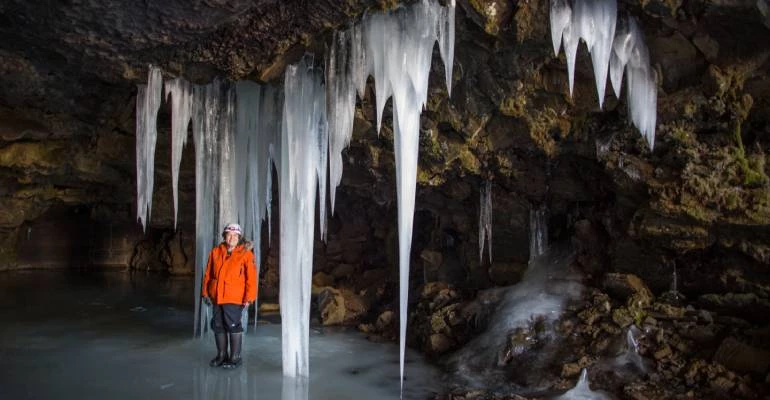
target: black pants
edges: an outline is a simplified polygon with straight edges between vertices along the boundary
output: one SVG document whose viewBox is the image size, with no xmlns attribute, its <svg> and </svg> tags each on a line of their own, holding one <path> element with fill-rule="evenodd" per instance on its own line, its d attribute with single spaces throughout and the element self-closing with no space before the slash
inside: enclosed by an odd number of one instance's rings
<svg viewBox="0 0 770 400">
<path fill-rule="evenodd" d="M 216 333 L 238 333 L 243 332 L 241 321 L 243 306 L 236 304 L 228 304 L 216 305 L 213 305 L 213 316 L 211 322 L 211 329 Z"/>
</svg>

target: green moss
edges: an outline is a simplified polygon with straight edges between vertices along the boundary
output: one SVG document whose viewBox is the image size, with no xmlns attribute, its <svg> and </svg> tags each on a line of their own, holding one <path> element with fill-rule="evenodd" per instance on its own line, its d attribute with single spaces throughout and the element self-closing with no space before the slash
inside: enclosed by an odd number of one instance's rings
<svg viewBox="0 0 770 400">
<path fill-rule="evenodd" d="M 463 147 L 458 154 L 458 158 L 462 167 L 466 170 L 471 172 L 475 174 L 480 174 L 481 163 L 476 156 L 472 151 L 466 147 Z"/>
<path fill-rule="evenodd" d="M 749 187 L 757 187 L 766 185 L 768 182 L 768 177 L 764 172 L 764 157 L 754 157 L 752 162 L 747 158 L 741 136 L 741 124 L 736 122 L 733 134 L 737 147 L 733 154 L 741 170 L 743 177 L 743 185 Z"/>
</svg>

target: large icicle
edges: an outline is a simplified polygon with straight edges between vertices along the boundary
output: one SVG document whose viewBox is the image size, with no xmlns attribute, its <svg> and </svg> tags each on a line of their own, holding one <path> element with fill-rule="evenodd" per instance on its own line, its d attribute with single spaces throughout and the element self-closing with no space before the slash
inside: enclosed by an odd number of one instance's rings
<svg viewBox="0 0 770 400">
<path fill-rule="evenodd" d="M 194 293 L 195 315 L 194 335 L 203 336 L 207 330 L 207 325 L 210 315 L 210 307 L 205 307 L 202 311 L 200 294 L 202 278 L 207 264 L 208 253 L 218 241 L 219 235 L 219 211 L 220 145 L 219 134 L 223 125 L 221 121 L 223 112 L 223 90 L 222 85 L 218 79 L 210 84 L 203 86 L 193 86 L 193 134 L 196 158 L 196 269 Z"/>
<path fill-rule="evenodd" d="M 403 390 L 403 380 L 409 277 L 409 269 L 416 184 L 417 161 L 420 124 L 420 113 L 427 99 L 427 86 L 433 47 L 441 32 L 440 47 L 444 48 L 446 70 L 451 73 L 452 67 L 451 62 L 454 32 L 449 31 L 455 25 L 447 19 L 454 16 L 454 10 L 445 10 L 434 0 L 424 0 L 408 8 L 401 8 L 391 13 L 374 15 L 364 22 L 365 26 L 366 59 L 371 61 L 375 80 L 378 133 L 380 128 L 384 106 L 389 96 L 393 95 L 393 119 L 397 182 L 400 282 L 400 363 L 401 385 Z M 451 1 L 448 7 L 453 8 L 455 3 Z M 452 76 L 447 76 L 449 86 Z"/>
<path fill-rule="evenodd" d="M 136 108 L 136 149 L 137 171 L 137 219 L 140 219 L 144 230 L 151 214 L 154 179 L 154 163 L 157 132 L 157 117 L 162 98 L 162 74 L 159 68 L 150 65 L 148 71 L 148 81 L 147 85 L 142 84 L 138 85 Z"/>
<path fill-rule="evenodd" d="M 325 96 L 321 72 L 312 67 L 312 60 L 305 56 L 298 64 L 287 67 L 285 75 L 285 94 L 282 133 L 282 154 L 280 162 L 280 203 L 281 207 L 280 224 L 280 297 L 282 324 L 282 346 L 283 372 L 287 377 L 308 376 L 310 290 L 311 286 L 315 202 L 320 166 L 326 159 L 324 153 L 326 149 L 322 142 L 326 139 Z"/>
<path fill-rule="evenodd" d="M 188 127 L 190 123 L 192 115 L 193 102 L 192 85 L 182 78 L 177 78 L 170 81 L 165 82 L 165 94 L 167 101 L 171 101 L 171 139 L 172 147 L 171 154 L 172 182 L 174 213 L 174 223 L 175 229 L 177 224 L 178 206 L 178 183 L 179 171 L 182 155 L 182 151 L 186 143 L 188 134 Z"/>
<path fill-rule="evenodd" d="M 487 241 L 488 257 L 490 264 L 492 261 L 492 210 L 491 187 L 491 181 L 487 180 L 482 185 L 480 189 L 479 223 L 479 262 L 482 263 L 483 259 L 483 252 L 485 241 Z"/>
<path fill-rule="evenodd" d="M 261 235 L 261 223 L 267 216 L 270 205 L 270 197 L 272 174 L 272 158 L 270 150 L 277 138 L 275 132 L 280 130 L 281 106 L 279 92 L 273 86 L 264 86 L 248 81 L 240 81 L 235 84 L 236 94 L 236 126 L 235 133 L 236 175 L 237 187 L 244 193 L 238 206 L 238 220 L 242 222 L 245 237 L 253 241 L 256 258 L 260 261 Z"/>
</svg>

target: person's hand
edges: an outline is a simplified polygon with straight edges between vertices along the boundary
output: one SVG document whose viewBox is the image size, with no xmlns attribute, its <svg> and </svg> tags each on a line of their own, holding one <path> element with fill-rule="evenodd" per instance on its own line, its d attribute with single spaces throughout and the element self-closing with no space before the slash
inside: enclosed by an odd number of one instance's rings
<svg viewBox="0 0 770 400">
<path fill-rule="evenodd" d="M 243 306 L 247 308 L 248 306 L 249 308 L 250 302 L 247 301 L 243 303 Z"/>
<path fill-rule="evenodd" d="M 207 306 L 211 306 L 212 305 L 211 301 L 209 297 L 203 297 L 203 303 L 207 305 Z"/>
</svg>

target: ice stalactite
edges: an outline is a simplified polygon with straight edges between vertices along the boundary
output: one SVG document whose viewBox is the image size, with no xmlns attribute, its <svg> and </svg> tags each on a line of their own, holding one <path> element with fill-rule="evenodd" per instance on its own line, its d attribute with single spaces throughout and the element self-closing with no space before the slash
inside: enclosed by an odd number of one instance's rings
<svg viewBox="0 0 770 400">
<path fill-rule="evenodd" d="M 547 210 L 543 205 L 537 209 L 530 209 L 530 264 L 533 259 L 543 254 L 547 250 L 548 244 Z"/>
<path fill-rule="evenodd" d="M 483 251 L 486 238 L 486 244 L 488 252 L 488 257 L 490 264 L 492 261 L 492 209 L 491 186 L 491 181 L 487 180 L 482 185 L 480 189 L 479 223 L 479 262 L 482 263 L 483 259 Z"/>
<path fill-rule="evenodd" d="M 332 214 L 334 211 L 336 188 L 341 182 L 343 164 L 342 159 L 342 151 L 350 142 L 352 135 L 356 101 L 357 84 L 356 79 L 365 79 L 363 65 L 355 65 L 362 60 L 355 58 L 362 53 L 356 51 L 356 45 L 362 45 L 360 27 L 354 27 L 347 30 L 336 33 L 326 61 L 326 85 L 328 102 L 327 107 L 327 112 L 329 128 L 329 165 L 330 199 Z"/>
<path fill-rule="evenodd" d="M 162 98 L 162 74 L 159 68 L 150 65 L 148 71 L 148 83 L 138 85 L 136 108 L 136 149 L 137 171 L 137 219 L 141 221 L 144 230 L 151 215 L 154 180 L 154 163 L 157 132 L 157 117 Z"/>
<path fill-rule="evenodd" d="M 571 389 L 562 395 L 555 398 L 555 400 L 583 400 L 587 399 L 598 400 L 608 400 L 612 398 L 607 395 L 599 391 L 592 391 L 589 386 L 587 375 L 587 370 L 584 368 L 581 372 L 580 378 L 573 389 Z"/>
<path fill-rule="evenodd" d="M 235 185 L 239 191 L 237 197 L 237 220 L 241 222 L 245 237 L 253 241 L 256 260 L 260 260 L 261 236 L 261 223 L 267 218 L 270 205 L 270 195 L 272 179 L 272 165 L 271 146 L 277 146 L 278 137 L 273 133 L 280 130 L 281 106 L 280 92 L 272 86 L 261 85 L 248 81 L 237 81 L 235 85 L 236 96 L 235 129 Z"/>
<path fill-rule="evenodd" d="M 238 198 L 242 197 L 241 188 L 235 188 L 236 169 L 242 166 L 236 166 L 235 148 L 234 115 L 234 102 L 235 90 L 230 84 L 223 84 L 222 98 L 219 121 L 218 142 L 219 178 L 219 192 L 217 197 L 219 200 L 218 219 L 216 226 L 220 229 L 229 223 L 237 221 L 238 213 L 236 206 L 239 202 Z"/>
<path fill-rule="evenodd" d="M 182 78 L 177 78 L 170 81 L 164 82 L 166 99 L 171 103 L 171 141 L 172 145 L 171 154 L 172 182 L 174 213 L 174 223 L 176 228 L 177 223 L 178 207 L 178 185 L 179 171 L 182 155 L 182 151 L 186 143 L 188 134 L 188 128 L 192 117 L 193 101 L 192 85 Z"/>
<path fill-rule="evenodd" d="M 627 97 L 632 121 L 638 128 L 652 150 L 654 146 L 655 133 L 657 114 L 656 108 L 657 104 L 657 89 L 656 74 L 650 66 L 648 49 L 644 43 L 642 33 L 634 19 L 628 18 L 628 35 L 633 38 L 633 46 L 622 46 L 614 47 L 615 54 L 621 51 L 628 51 L 628 54 L 618 54 L 617 59 L 621 60 L 627 57 L 628 61 L 625 66 L 627 81 Z M 620 92 L 619 86 L 616 92 Z M 619 84 L 623 82 L 621 78 Z"/>
<path fill-rule="evenodd" d="M 309 376 L 309 317 L 313 255 L 314 221 L 316 191 L 319 186 L 319 171 L 325 170 L 321 164 L 326 162 L 327 125 L 326 120 L 325 90 L 322 84 L 322 72 L 312 66 L 312 59 L 306 56 L 298 64 L 287 67 L 285 75 L 284 90 L 285 95 L 283 115 L 280 170 L 280 294 L 282 325 L 282 355 L 284 376 Z"/>
<path fill-rule="evenodd" d="M 560 40 L 563 44 L 568 66 L 570 96 L 573 92 L 576 54 L 578 45 L 581 38 L 585 42 L 591 54 L 600 109 L 603 105 L 608 70 L 615 95 L 620 98 L 623 73 L 625 69 L 628 83 L 627 99 L 631 120 L 646 140 L 650 148 L 653 149 L 656 123 L 657 88 L 655 72 L 650 68 L 648 51 L 644 42 L 642 33 L 632 17 L 617 19 L 617 0 L 576 0 L 572 8 L 567 0 L 552 0 L 550 8 L 551 34 L 555 54 L 558 55 Z"/>
<path fill-rule="evenodd" d="M 378 133 L 381 129 L 383 112 L 388 98 L 393 97 L 393 121 L 397 177 L 400 283 L 400 370 L 403 381 L 409 265 L 416 185 L 417 155 L 421 111 L 427 99 L 428 80 L 434 44 L 438 41 L 440 53 L 444 61 L 448 92 L 450 91 L 454 52 L 454 28 L 455 5 L 453 0 L 444 8 L 435 0 L 424 0 L 411 6 L 398 8 L 392 12 L 371 15 L 347 31 L 336 34 L 327 63 L 328 106 L 330 131 L 329 135 L 330 179 L 333 207 L 336 188 L 340 181 L 342 161 L 340 153 L 350 140 L 355 108 L 355 92 L 363 96 L 367 76 L 372 75 L 374 79 Z"/>
<path fill-rule="evenodd" d="M 572 25 L 576 26 L 580 36 L 586 43 L 591 56 L 600 109 L 602 108 L 605 94 L 607 75 L 613 41 L 615 35 L 617 14 L 617 0 L 577 0 L 572 15 Z"/>
<path fill-rule="evenodd" d="M 409 269 L 415 197 L 418 147 L 420 127 L 420 114 L 427 99 L 428 78 L 434 44 L 438 40 L 446 67 L 448 82 L 447 86 L 451 88 L 451 75 L 454 40 L 453 21 L 447 20 L 454 15 L 454 1 L 444 8 L 436 1 L 424 0 L 407 8 L 400 8 L 391 13 L 374 15 L 363 22 L 366 59 L 371 62 L 376 92 L 377 128 L 379 133 L 385 103 L 389 97 L 393 96 L 393 119 L 398 208 L 400 299 L 400 364 L 401 386 L 403 390 L 403 379 L 409 280 Z"/>
<path fill-rule="evenodd" d="M 222 119 L 225 88 L 218 79 L 205 86 L 194 85 L 193 90 L 193 134 L 195 150 L 196 194 L 196 241 L 195 308 L 195 336 L 201 336 L 206 332 L 209 314 L 208 306 L 203 313 L 201 308 L 200 294 L 202 278 L 207 264 L 208 253 L 218 241 L 220 230 L 219 222 L 220 168 L 220 133 L 224 124 Z"/>
<path fill-rule="evenodd" d="M 551 35 L 554 52 L 554 56 L 558 56 L 560 47 L 561 46 L 564 29 L 570 24 L 572 16 L 572 10 L 567 0 L 551 0 L 550 7 L 550 13 Z"/>
</svg>

